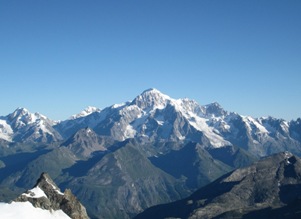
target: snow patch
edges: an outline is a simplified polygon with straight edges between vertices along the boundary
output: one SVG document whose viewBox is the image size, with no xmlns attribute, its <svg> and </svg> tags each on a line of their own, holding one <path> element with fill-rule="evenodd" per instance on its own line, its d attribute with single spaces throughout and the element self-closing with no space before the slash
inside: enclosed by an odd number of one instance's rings
<svg viewBox="0 0 301 219">
<path fill-rule="evenodd" d="M 288 159 L 292 157 L 293 156 L 292 153 L 291 153 L 287 151 L 285 151 L 284 154 L 286 159 Z"/>
<path fill-rule="evenodd" d="M 256 140 L 251 141 L 255 144 L 261 144 Z"/>
<path fill-rule="evenodd" d="M 290 164 L 292 163 L 288 160 L 293 156 L 290 152 L 286 151 L 284 153 L 286 163 L 289 164 Z"/>
<path fill-rule="evenodd" d="M 48 198 L 47 197 L 43 190 L 38 186 L 34 188 L 30 190 L 29 190 L 25 193 L 21 194 L 27 197 L 34 198 L 39 198 L 44 197 Z"/>
<path fill-rule="evenodd" d="M 87 116 L 95 112 L 99 112 L 101 111 L 100 109 L 96 107 L 89 106 L 81 112 L 77 114 L 71 116 L 70 119 L 76 119 Z"/>
<path fill-rule="evenodd" d="M 207 122 L 208 120 L 209 119 L 202 118 L 189 113 L 188 115 L 186 114 L 187 119 L 189 120 L 190 124 L 198 130 L 204 133 L 208 138 L 210 142 L 213 147 L 217 148 L 229 145 L 233 145 L 231 143 L 227 141 L 221 136 L 215 133 L 213 127 L 208 126 Z"/>
<path fill-rule="evenodd" d="M 158 125 L 162 126 L 164 123 L 164 121 L 162 121 L 156 120 L 158 124 Z"/>
<path fill-rule="evenodd" d="M 164 116 L 160 115 L 161 116 L 158 116 L 155 118 L 157 123 L 159 124 L 157 125 L 163 126 L 165 122 Z"/>
<path fill-rule="evenodd" d="M 8 124 L 7 123 L 5 120 L 0 120 L 0 138 L 5 140 L 11 142 L 12 140 L 13 131 L 10 125 Z"/>
<path fill-rule="evenodd" d="M 259 132 L 263 133 L 267 133 L 268 134 L 269 132 L 263 125 L 258 122 L 260 121 L 258 121 L 253 118 L 249 116 L 242 116 L 243 120 L 246 124 L 249 130 L 252 131 L 252 127 L 251 127 L 252 125 L 256 127 L 257 128 Z M 254 131 L 256 131 L 255 129 Z"/>
<path fill-rule="evenodd" d="M 52 211 L 44 210 L 40 208 L 36 208 L 29 202 L 13 202 L 9 204 L 7 203 L 0 203 L 0 218 L 5 219 L 21 219 L 19 218 L 26 219 L 42 219 L 40 218 L 47 219 L 69 219 L 71 218 L 62 211 L 63 210 Z"/>
<path fill-rule="evenodd" d="M 123 137 L 128 138 L 133 138 L 135 136 L 136 132 L 136 131 L 131 125 L 127 125 L 126 129 L 125 130 L 125 135 L 124 133 L 125 136 Z"/>
<path fill-rule="evenodd" d="M 112 105 L 113 110 L 114 109 L 122 107 L 126 105 L 126 103 L 122 103 L 120 104 L 116 104 Z"/>
<path fill-rule="evenodd" d="M 230 128 L 230 125 L 226 124 L 223 124 L 223 128 L 226 130 L 230 130 L 231 126 Z"/>
<path fill-rule="evenodd" d="M 179 140 L 183 141 L 184 139 L 185 141 L 185 136 L 178 136 Z"/>
<path fill-rule="evenodd" d="M 280 125 L 283 130 L 288 133 L 289 131 L 289 125 L 287 121 L 283 121 L 283 123 L 282 121 Z"/>
<path fill-rule="evenodd" d="M 48 178 L 46 178 L 46 182 L 50 185 L 51 185 L 54 190 L 60 195 L 64 195 L 59 189 L 50 182 L 49 182 Z"/>
<path fill-rule="evenodd" d="M 41 128 L 39 129 L 43 131 L 41 132 L 47 133 L 48 133 L 48 134 L 53 136 L 53 133 L 48 129 L 47 129 L 46 125 L 45 125 L 43 120 L 40 120 L 38 124 L 38 128 Z"/>
</svg>

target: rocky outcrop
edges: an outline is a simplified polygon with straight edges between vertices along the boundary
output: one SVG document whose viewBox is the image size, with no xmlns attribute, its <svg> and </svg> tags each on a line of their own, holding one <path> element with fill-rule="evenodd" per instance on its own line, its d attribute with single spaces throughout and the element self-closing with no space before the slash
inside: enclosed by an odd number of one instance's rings
<svg viewBox="0 0 301 219">
<path fill-rule="evenodd" d="M 106 146 L 111 144 L 114 142 L 108 137 L 103 137 L 99 136 L 91 129 L 87 127 L 87 128 L 82 129 L 77 132 L 70 138 L 65 142 L 61 145 L 65 147 L 66 147 L 71 151 L 79 158 L 85 160 L 92 157 L 94 152 L 102 152 L 107 150 Z"/>
<path fill-rule="evenodd" d="M 136 219 L 158 218 L 188 218 L 192 219 L 203 218 L 300 218 L 301 182 L 301 159 L 288 152 L 283 152 L 266 158 L 248 167 L 238 169 L 220 178 L 214 182 L 200 189 L 187 198 L 173 203 L 152 207 L 136 217 Z"/>
<path fill-rule="evenodd" d="M 77 199 L 72 193 L 71 190 L 68 189 L 67 188 L 63 194 L 47 173 L 42 173 L 39 179 L 33 189 L 29 190 L 22 194 L 16 199 L 13 201 L 20 202 L 30 202 L 34 207 L 41 208 L 47 210 L 61 210 L 67 214 L 70 218 L 75 219 L 89 219 L 85 208 Z"/>
</svg>

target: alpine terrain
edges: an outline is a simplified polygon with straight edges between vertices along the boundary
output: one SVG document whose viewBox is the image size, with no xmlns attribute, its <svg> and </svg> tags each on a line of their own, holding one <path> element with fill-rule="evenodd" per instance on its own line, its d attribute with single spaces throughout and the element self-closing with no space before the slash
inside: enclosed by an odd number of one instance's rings
<svg viewBox="0 0 301 219">
<path fill-rule="evenodd" d="M 271 117 L 254 118 L 225 110 L 217 103 L 202 105 L 193 100 L 187 99 L 174 99 L 155 89 L 148 89 L 130 101 L 101 109 L 94 107 L 89 107 L 83 111 L 63 121 L 54 121 L 39 113 L 32 113 L 23 108 L 19 108 L 9 115 L 0 117 L 0 201 L 6 201 L 15 198 L 25 190 L 35 185 L 34 179 L 38 178 L 42 172 L 47 172 L 61 189 L 70 188 L 82 202 L 91 218 L 131 218 L 152 206 L 175 201 L 186 197 L 198 189 L 237 168 L 245 167 L 265 156 L 285 151 L 301 156 L 301 119 L 289 121 Z"/>
<path fill-rule="evenodd" d="M 22 194 L 11 203 L 0 203 L 1 214 L 1 218 L 11 218 L 9 219 L 18 218 L 58 218 L 87 219 L 89 218 L 86 212 L 86 210 L 69 189 L 62 193 L 55 183 L 52 180 L 47 173 L 42 173 L 42 174 L 34 187 Z"/>
<path fill-rule="evenodd" d="M 150 218 L 189 218 L 193 219 L 200 218 L 300 218 L 301 214 L 301 159 L 288 152 L 276 154 L 263 159 L 248 167 L 238 169 L 230 173 L 223 176 L 215 181 L 193 193 L 192 195 L 185 199 L 168 204 L 153 207 L 140 214 L 136 218 L 141 218 L 145 219 Z"/>
</svg>

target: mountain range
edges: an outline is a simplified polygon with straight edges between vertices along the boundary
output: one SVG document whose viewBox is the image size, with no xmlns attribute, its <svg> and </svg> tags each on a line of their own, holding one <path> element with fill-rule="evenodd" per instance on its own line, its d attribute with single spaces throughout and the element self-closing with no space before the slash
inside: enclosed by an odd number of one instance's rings
<svg viewBox="0 0 301 219">
<path fill-rule="evenodd" d="M 68 139 L 79 130 L 88 127 L 94 130 L 98 135 L 107 136 L 118 141 L 122 141 L 131 138 L 136 138 L 143 142 L 148 141 L 154 141 L 158 142 L 163 141 L 186 142 L 190 141 L 203 143 L 204 147 L 213 148 L 235 145 L 247 150 L 256 156 L 264 156 L 280 150 L 294 150 L 295 153 L 300 154 L 301 128 L 301 119 L 290 121 L 270 117 L 254 118 L 247 116 L 242 116 L 236 113 L 225 111 L 218 103 L 214 103 L 203 106 L 192 100 L 187 99 L 173 99 L 166 95 L 155 89 L 149 89 L 137 96 L 134 100 L 121 104 L 116 104 L 101 110 L 95 107 L 90 107 L 64 121 L 54 121 L 38 113 L 31 113 L 24 108 L 19 108 L 9 115 L 0 117 L 0 137 L 2 145 L 7 145 L 20 142 L 25 143 L 46 143 L 57 142 Z"/>
<path fill-rule="evenodd" d="M 174 99 L 155 89 L 147 89 L 131 101 L 114 105 L 101 109 L 90 107 L 64 121 L 54 121 L 38 113 L 32 113 L 23 108 L 19 108 L 9 115 L 0 117 L 0 186 L 1 190 L 0 199 L 5 200 L 15 196 L 25 189 L 30 188 L 36 183 L 32 180 L 38 178 L 42 172 L 47 172 L 61 188 L 70 188 L 86 207 L 91 218 L 131 218 L 151 206 L 181 199 L 234 169 L 247 166 L 265 156 L 284 151 L 288 151 L 297 155 L 301 156 L 301 119 L 287 121 L 271 117 L 254 118 L 227 111 L 217 103 L 208 104 L 203 106 L 192 100 L 186 99 Z"/>
</svg>

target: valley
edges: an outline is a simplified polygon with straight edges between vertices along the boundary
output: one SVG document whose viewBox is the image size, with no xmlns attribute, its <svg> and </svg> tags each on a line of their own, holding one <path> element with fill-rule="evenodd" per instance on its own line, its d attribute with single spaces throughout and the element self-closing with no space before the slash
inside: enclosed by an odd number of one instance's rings
<svg viewBox="0 0 301 219">
<path fill-rule="evenodd" d="M 174 99 L 155 89 L 147 89 L 131 101 L 101 109 L 90 107 L 64 121 L 54 121 L 39 113 L 32 113 L 23 108 L 19 108 L 9 115 L 0 117 L 0 201 L 9 201 L 18 196 L 25 190 L 32 188 L 42 172 L 47 172 L 61 189 L 70 189 L 87 209 L 88 215 L 92 218 L 132 218 L 152 206 L 178 201 L 176 205 L 186 202 L 188 196 L 195 197 L 194 192 L 203 193 L 201 198 L 193 199 L 193 209 L 197 211 L 200 200 L 209 200 L 206 194 L 211 197 L 214 195 L 204 192 L 212 187 L 211 182 L 219 183 L 222 181 L 214 181 L 227 174 L 234 174 L 237 168 L 245 168 L 267 156 L 287 151 L 295 155 L 297 162 L 301 153 L 301 119 L 287 121 L 271 117 L 254 118 L 227 111 L 217 103 L 202 105 L 190 99 Z M 220 192 L 224 194 L 239 182 L 234 180 Z M 226 207 L 224 213 L 230 211 L 230 215 L 237 210 Z M 213 208 L 211 204 L 203 202 L 207 209 Z M 298 166 L 294 166 L 296 174 L 299 178 Z M 276 207 L 286 207 L 279 202 Z"/>
</svg>

